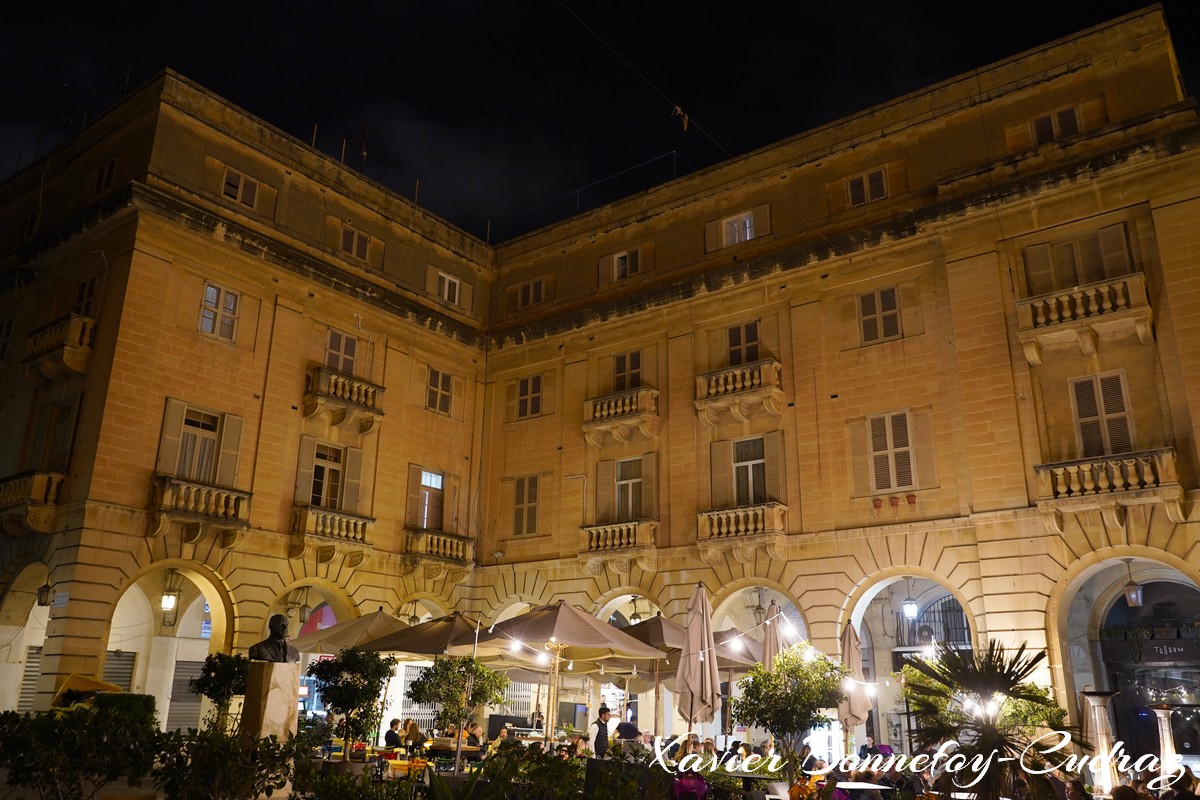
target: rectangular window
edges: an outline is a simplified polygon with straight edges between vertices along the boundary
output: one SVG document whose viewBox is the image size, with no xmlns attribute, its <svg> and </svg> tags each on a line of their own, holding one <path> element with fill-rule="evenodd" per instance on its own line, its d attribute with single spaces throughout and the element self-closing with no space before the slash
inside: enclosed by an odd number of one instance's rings
<svg viewBox="0 0 1200 800">
<path fill-rule="evenodd" d="M 204 295 L 199 324 L 199 332 L 231 342 L 235 341 L 239 302 L 239 294 L 212 284 L 205 284 Z"/>
<path fill-rule="evenodd" d="M 10 355 L 13 333 L 13 316 L 0 318 L 0 362 L 6 361 Z"/>
<path fill-rule="evenodd" d="M 93 306 L 96 292 L 97 280 L 97 276 L 93 275 L 77 284 L 77 295 L 73 309 L 73 313 L 80 316 L 89 317 L 93 317 Z"/>
<path fill-rule="evenodd" d="M 108 162 L 99 169 L 96 174 L 94 189 L 94 194 L 98 195 L 109 189 L 112 185 L 115 172 L 115 159 Z"/>
<path fill-rule="evenodd" d="M 459 304 L 460 294 L 460 281 L 456 278 L 445 273 L 439 272 L 437 276 L 436 292 L 437 296 L 447 302 L 455 305 Z"/>
<path fill-rule="evenodd" d="M 538 501 L 538 476 L 526 476 L 515 479 L 514 512 L 514 535 L 522 535 L 533 534 L 537 532 Z"/>
<path fill-rule="evenodd" d="M 755 321 L 732 327 L 727 330 L 728 351 L 728 366 L 734 366 L 752 363 L 759 360 L 759 323 Z"/>
<path fill-rule="evenodd" d="M 254 208 L 255 204 L 258 185 L 257 181 L 233 169 L 227 169 L 223 189 L 224 196 L 250 208 Z"/>
<path fill-rule="evenodd" d="M 233 487 L 236 482 L 243 419 L 238 416 L 190 406 L 182 401 L 171 398 L 167 401 L 156 471 L 161 475 L 170 475 L 184 480 L 211 485 Z"/>
<path fill-rule="evenodd" d="M 311 505 L 337 510 L 341 508 L 343 479 L 344 452 L 342 448 L 318 442 L 315 449 L 313 464 L 313 475 L 310 502 Z"/>
<path fill-rule="evenodd" d="M 68 472 L 71 453 L 73 445 L 80 395 L 76 394 L 65 400 L 44 405 L 40 412 L 35 433 L 32 456 L 32 467 L 37 470 L 60 473 Z"/>
<path fill-rule="evenodd" d="M 754 217 L 753 212 L 749 211 L 724 219 L 721 224 L 722 234 L 722 246 L 727 246 L 751 240 L 755 235 Z"/>
<path fill-rule="evenodd" d="M 1071 390 L 1079 440 L 1081 458 L 1086 458 L 1131 452 L 1133 448 L 1131 422 L 1123 377 L 1120 373 L 1111 373 L 1071 381 Z"/>
<path fill-rule="evenodd" d="M 1027 289 L 1030 297 L 1114 278 L 1129 273 L 1132 266 L 1124 222 L 1117 223 L 1085 236 L 1029 246 L 1024 249 Z"/>
<path fill-rule="evenodd" d="M 614 256 L 614 279 L 619 280 L 631 277 L 639 273 L 639 254 L 638 250 L 635 249 L 619 253 Z M 751 221 L 751 231 L 753 226 Z"/>
<path fill-rule="evenodd" d="M 517 402 L 517 418 L 525 418 L 540 415 L 542 404 L 542 379 L 540 375 L 520 379 L 518 383 Z"/>
<path fill-rule="evenodd" d="M 733 442 L 734 502 L 736 506 L 760 505 L 766 502 L 766 462 L 764 441 L 761 437 Z"/>
<path fill-rule="evenodd" d="M 614 392 L 621 392 L 638 388 L 642 385 L 641 368 L 641 354 L 639 350 L 623 354 L 619 354 L 614 357 Z"/>
<path fill-rule="evenodd" d="M 885 174 L 884 169 L 877 169 L 866 173 L 849 178 L 847 182 L 848 199 L 851 206 L 857 206 L 875 202 L 887 198 Z"/>
<path fill-rule="evenodd" d="M 174 475 L 185 480 L 208 484 L 214 484 L 218 447 L 219 416 L 190 408 L 185 412 L 179 448 L 179 456 Z"/>
<path fill-rule="evenodd" d="M 899 302 L 899 291 L 895 286 L 860 294 L 858 298 L 859 317 L 862 340 L 863 344 L 900 338 L 901 332 Z"/>
<path fill-rule="evenodd" d="M 642 468 L 642 458 L 636 458 L 616 462 L 616 505 L 615 516 L 617 522 L 633 521 L 642 519 L 643 513 L 642 493 L 643 489 Z"/>
<path fill-rule="evenodd" d="M 1078 113 L 1076 108 L 1069 107 L 1033 119 L 1030 124 L 1034 145 L 1038 146 L 1048 143 L 1061 140 L 1079 133 L 1080 129 Z"/>
<path fill-rule="evenodd" d="M 451 408 L 452 386 L 452 378 L 450 374 L 441 371 L 430 367 L 428 373 L 426 408 L 439 413 L 449 415 Z"/>
<path fill-rule="evenodd" d="M 517 299 L 517 308 L 523 308 L 538 304 L 544 301 L 545 297 L 545 278 L 539 278 L 535 280 L 526 282 L 518 286 Z"/>
<path fill-rule="evenodd" d="M 325 359 L 325 365 L 331 369 L 349 375 L 355 374 L 357 343 L 357 337 L 330 328 L 328 332 L 327 347 Z"/>
<path fill-rule="evenodd" d="M 444 476 L 440 473 L 422 470 L 417 513 L 418 527 L 430 530 L 442 530 L 443 520 L 443 492 Z"/>
<path fill-rule="evenodd" d="M 868 433 L 870 441 L 872 488 L 877 492 L 915 487 L 914 453 L 909 425 L 909 413 L 905 411 L 891 413 L 868 418 Z"/>
<path fill-rule="evenodd" d="M 348 225 L 343 225 L 341 248 L 342 252 L 349 254 L 359 259 L 363 260 L 367 260 L 369 236 L 359 231 Z"/>
</svg>

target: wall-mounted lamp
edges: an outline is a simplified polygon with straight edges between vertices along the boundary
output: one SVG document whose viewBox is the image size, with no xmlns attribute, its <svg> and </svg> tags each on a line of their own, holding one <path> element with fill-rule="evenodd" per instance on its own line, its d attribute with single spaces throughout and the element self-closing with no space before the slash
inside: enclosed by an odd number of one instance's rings
<svg viewBox="0 0 1200 800">
<path fill-rule="evenodd" d="M 911 582 L 911 577 L 908 581 L 908 593 L 902 604 L 902 609 L 905 619 L 909 621 L 917 620 L 919 608 L 917 601 L 912 597 Z"/>
<path fill-rule="evenodd" d="M 750 608 L 752 614 L 755 621 L 756 626 L 762 626 L 765 620 L 767 611 L 763 604 L 764 596 L 764 590 L 760 588 L 757 593 L 756 605 Z"/>
<path fill-rule="evenodd" d="M 168 569 L 165 574 L 163 588 L 160 601 L 160 606 L 162 613 L 162 622 L 165 627 L 172 627 L 176 624 L 182 577 L 174 569 Z"/>
<path fill-rule="evenodd" d="M 36 596 L 38 606 L 47 607 L 51 605 L 53 592 L 52 586 L 48 582 L 37 589 Z"/>
<path fill-rule="evenodd" d="M 1126 603 L 1129 608 L 1140 608 L 1143 604 L 1143 587 L 1133 579 L 1131 568 L 1132 558 L 1123 558 L 1122 560 L 1126 565 L 1129 578 L 1129 582 L 1125 586 L 1123 590 Z"/>
</svg>

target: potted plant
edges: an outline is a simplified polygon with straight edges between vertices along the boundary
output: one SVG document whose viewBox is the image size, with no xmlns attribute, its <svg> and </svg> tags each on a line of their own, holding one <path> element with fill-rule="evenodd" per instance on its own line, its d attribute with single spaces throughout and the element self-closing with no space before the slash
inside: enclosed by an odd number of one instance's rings
<svg viewBox="0 0 1200 800">
<path fill-rule="evenodd" d="M 306 674 L 314 679 L 316 690 L 325 706 L 342 716 L 343 758 L 347 757 L 350 743 L 365 742 L 368 734 L 378 728 L 382 711 L 378 700 L 393 672 L 397 658 L 355 648 L 345 648 L 336 657 L 311 663 Z"/>
<path fill-rule="evenodd" d="M 224 731 L 230 728 L 230 708 L 233 698 L 245 694 L 249 672 L 249 659 L 241 655 L 214 653 L 206 657 L 200 675 L 189 680 L 188 689 L 191 693 L 203 696 L 210 700 L 213 706 L 209 723 Z"/>
<path fill-rule="evenodd" d="M 415 702 L 439 704 L 440 708 L 435 715 L 435 725 L 443 730 L 452 722 L 461 729 L 481 706 L 498 704 L 503 701 L 505 691 L 510 683 L 508 677 L 492 670 L 476 659 L 469 657 L 437 657 L 431 666 L 424 669 L 415 681 L 411 682 L 405 695 Z M 468 685 L 471 693 L 468 698 Z"/>
</svg>

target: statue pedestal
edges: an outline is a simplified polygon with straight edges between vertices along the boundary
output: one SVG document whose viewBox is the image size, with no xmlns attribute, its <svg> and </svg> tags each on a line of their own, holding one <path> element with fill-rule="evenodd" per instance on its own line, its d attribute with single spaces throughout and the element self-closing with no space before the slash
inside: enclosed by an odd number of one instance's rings
<svg viewBox="0 0 1200 800">
<path fill-rule="evenodd" d="M 282 741 L 297 733 L 300 664 L 259 661 L 252 661 L 250 665 L 245 698 L 242 711 L 240 729 L 244 734 L 260 739 L 274 735 Z"/>
</svg>

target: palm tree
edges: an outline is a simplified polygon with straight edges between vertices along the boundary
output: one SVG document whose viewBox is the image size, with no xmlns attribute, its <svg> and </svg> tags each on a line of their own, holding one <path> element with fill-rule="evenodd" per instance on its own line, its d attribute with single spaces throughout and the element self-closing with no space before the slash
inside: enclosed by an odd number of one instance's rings
<svg viewBox="0 0 1200 800">
<path fill-rule="evenodd" d="M 1049 750 L 1061 742 L 1057 735 L 1039 739 L 1036 731 L 1049 729 L 1070 733 L 1073 741 L 1086 748 L 1074 727 L 1065 725 L 1066 712 L 1058 706 L 1047 690 L 1026 682 L 1046 656 L 1045 651 L 1029 653 L 1025 642 L 1011 652 L 995 641 L 990 641 L 986 651 L 955 650 L 939 642 L 932 660 L 917 659 L 906 665 L 905 693 L 916 725 L 915 742 L 918 749 L 935 751 L 947 741 L 957 742 L 954 752 L 963 766 L 956 770 L 947 769 L 936 776 L 934 789 L 940 792 L 970 792 L 979 800 L 1017 796 L 1020 782 L 1028 783 L 1028 796 L 1037 800 L 1056 800 L 1058 795 L 1045 772 L 1052 763 L 1062 762 L 1064 753 L 1049 761 Z"/>
</svg>

